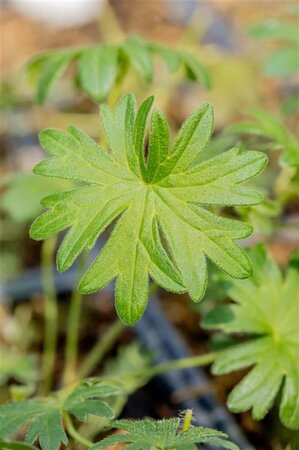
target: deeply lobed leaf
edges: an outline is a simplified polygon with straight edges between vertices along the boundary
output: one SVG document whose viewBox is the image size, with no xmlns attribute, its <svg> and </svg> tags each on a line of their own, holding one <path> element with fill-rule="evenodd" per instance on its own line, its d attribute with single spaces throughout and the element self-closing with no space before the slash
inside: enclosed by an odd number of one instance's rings
<svg viewBox="0 0 299 450">
<path fill-rule="evenodd" d="M 207 280 L 206 256 L 233 277 L 245 278 L 251 275 L 251 266 L 246 254 L 234 241 L 249 236 L 253 230 L 250 225 L 235 220 L 219 217 L 207 209 L 206 205 L 246 205 L 260 203 L 261 195 L 242 184 L 260 172 L 267 162 L 266 156 L 258 152 L 243 152 L 233 149 L 200 164 L 194 163 L 209 141 L 213 127 L 213 110 L 210 104 L 201 105 L 183 124 L 173 145 L 169 145 L 169 132 L 167 123 L 161 112 L 156 110 L 150 115 L 154 97 L 148 98 L 137 111 L 135 98 L 130 94 L 121 99 L 114 112 L 107 106 L 103 106 L 100 111 L 109 151 L 104 149 L 75 127 L 69 127 L 67 132 L 52 129 L 43 131 L 40 137 L 41 143 L 52 156 L 38 164 L 35 169 L 37 174 L 76 180 L 84 183 L 83 187 L 44 198 L 43 204 L 49 209 L 33 223 L 30 233 L 34 239 L 45 239 L 69 227 L 58 253 L 57 261 L 59 270 L 66 270 L 83 250 L 92 248 L 100 235 L 109 224 L 115 224 L 108 241 L 81 281 L 80 289 L 83 293 L 96 292 L 116 277 L 116 309 L 121 319 L 128 324 L 132 324 L 140 318 L 147 304 L 149 279 L 154 279 L 161 287 L 174 292 L 188 292 L 194 301 L 200 301 L 205 291 Z M 147 152 L 146 141 L 149 127 L 149 143 Z"/>
<path fill-rule="evenodd" d="M 114 444 L 123 444 L 127 450 L 147 450 L 154 447 L 163 450 L 171 449 L 196 448 L 195 444 L 207 443 L 216 445 L 223 448 L 234 450 L 239 450 L 236 445 L 226 440 L 227 436 L 223 433 L 209 428 L 199 427 L 191 425 L 189 429 L 185 431 L 180 431 L 180 419 L 172 419 L 155 421 L 149 419 L 132 421 L 128 420 L 119 420 L 115 421 L 111 424 L 111 428 L 115 428 L 126 431 L 126 434 L 115 434 L 104 439 L 91 447 L 91 450 L 100 450 Z"/>
<path fill-rule="evenodd" d="M 84 381 L 78 385 L 67 395 L 54 396 L 44 399 L 29 400 L 0 405 L 0 438 L 6 438 L 17 432 L 23 425 L 27 426 L 26 442 L 31 445 L 38 440 L 42 450 L 59 450 L 62 443 L 66 445 L 68 442 L 68 438 L 64 430 L 63 423 L 63 413 L 70 413 L 83 422 L 89 414 L 107 418 L 113 418 L 113 413 L 103 398 L 120 394 L 120 390 L 112 385 L 102 380 L 94 379 Z M 19 448 L 17 447 L 9 446 L 6 448 Z"/>
<path fill-rule="evenodd" d="M 254 367 L 234 389 L 228 399 L 228 405 L 232 411 L 238 412 L 252 409 L 253 417 L 258 420 L 262 419 L 272 406 L 280 390 L 282 394 L 280 405 L 280 417 L 283 424 L 292 429 L 299 429 L 299 331 L 298 322 L 299 300 L 299 267 L 293 261 L 284 277 L 275 262 L 268 256 L 261 245 L 249 252 L 253 265 L 254 270 L 252 279 L 241 282 L 231 280 L 228 293 L 234 302 L 228 305 L 218 307 L 210 312 L 204 320 L 204 325 L 208 328 L 217 328 L 228 334 L 237 333 L 245 333 L 252 337 L 247 341 L 229 348 L 221 353 L 212 367 L 213 373 L 218 374 L 226 373 L 244 368 Z"/>
</svg>

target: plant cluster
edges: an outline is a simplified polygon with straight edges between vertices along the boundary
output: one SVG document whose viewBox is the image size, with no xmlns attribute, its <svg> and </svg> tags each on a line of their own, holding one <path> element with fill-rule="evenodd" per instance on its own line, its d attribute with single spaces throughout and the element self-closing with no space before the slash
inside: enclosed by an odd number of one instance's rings
<svg viewBox="0 0 299 450">
<path fill-rule="evenodd" d="M 228 396 L 228 407 L 235 412 L 252 411 L 253 418 L 261 421 L 274 404 L 278 406 L 281 423 L 291 430 L 299 430 L 299 345 L 298 312 L 299 257 L 295 252 L 285 272 L 281 270 L 262 245 L 245 251 L 237 242 L 252 235 L 254 217 L 273 219 L 285 202 L 280 199 L 265 198 L 253 180 L 268 165 L 265 150 L 282 149 L 280 164 L 291 169 L 292 195 L 298 193 L 299 151 L 296 139 L 281 122 L 265 111 L 257 110 L 251 113 L 252 121 L 231 126 L 224 135 L 212 140 L 214 121 L 212 104 L 203 102 L 185 121 L 173 140 L 168 122 L 160 109 L 153 109 L 154 96 L 147 97 L 138 108 L 134 94 L 126 94 L 116 102 L 110 98 L 114 88 L 120 86 L 131 65 L 147 83 L 153 82 L 153 55 L 160 56 L 171 73 L 183 66 L 188 78 L 210 87 L 209 73 L 190 53 L 173 50 L 134 35 L 116 45 L 105 44 L 46 52 L 32 59 L 26 67 L 30 77 L 35 80 L 37 104 L 45 101 L 53 84 L 72 62 L 76 62 L 76 83 L 93 101 L 109 103 L 99 105 L 103 135 L 98 143 L 74 125 L 65 130 L 45 129 L 39 135 L 41 145 L 50 156 L 34 167 L 35 176 L 21 176 L 8 182 L 9 188 L 1 204 L 16 221 L 25 221 L 40 213 L 37 200 L 44 196 L 42 203 L 43 213 L 31 224 L 30 237 L 42 241 L 42 271 L 45 299 L 45 339 L 40 378 L 36 384 L 36 369 L 17 354 L 11 353 L 0 373 L 0 382 L 13 375 L 21 383 L 32 383 L 33 387 L 15 389 L 14 402 L 0 405 L 0 449 L 33 450 L 36 443 L 44 450 L 56 450 L 76 442 L 92 450 L 101 450 L 113 444 L 121 444 L 128 450 L 149 450 L 154 447 L 161 450 L 195 450 L 198 444 L 209 444 L 232 450 L 238 449 L 222 432 L 191 425 L 192 411 L 184 412 L 183 417 L 165 420 L 116 420 L 130 394 L 156 374 L 192 366 L 212 365 L 212 373 L 216 375 L 243 369 L 251 369 Z M 88 378 L 125 326 L 135 324 L 144 314 L 152 286 L 159 286 L 171 292 L 188 294 L 194 302 L 200 301 L 207 291 L 209 260 L 220 269 L 225 292 L 220 295 L 222 303 L 205 315 L 203 327 L 217 330 L 233 339 L 230 345 L 214 352 L 150 367 L 150 358 L 141 355 L 136 346 L 129 346 L 108 364 L 102 377 Z M 78 362 L 78 346 L 82 294 L 98 291 L 115 279 L 115 304 L 119 319 L 82 361 Z M 54 287 L 52 264 L 57 245 L 56 234 L 66 231 L 57 253 L 57 269 L 64 272 L 79 258 L 78 276 L 79 288 L 72 293 L 67 329 L 64 372 L 57 385 L 53 381 L 57 339 L 58 304 Z M 272 37 L 294 42 L 294 27 L 277 23 L 258 25 L 252 32 L 257 37 Z M 231 135 L 257 136 L 260 151 L 246 149 L 243 143 L 233 147 Z M 86 272 L 85 255 L 94 247 L 99 248 L 98 254 Z M 28 192 L 28 206 L 25 211 L 20 204 L 21 193 Z M 280 50 L 267 67 L 276 67 L 275 59 L 290 57 Z M 85 433 L 88 422 L 96 421 L 92 438 Z M 118 432 L 97 441 L 105 427 Z M 19 436 L 25 434 L 24 443 L 8 440 Z M 291 75 L 291 61 L 281 75 Z M 41 189 L 39 182 L 46 177 Z"/>
</svg>

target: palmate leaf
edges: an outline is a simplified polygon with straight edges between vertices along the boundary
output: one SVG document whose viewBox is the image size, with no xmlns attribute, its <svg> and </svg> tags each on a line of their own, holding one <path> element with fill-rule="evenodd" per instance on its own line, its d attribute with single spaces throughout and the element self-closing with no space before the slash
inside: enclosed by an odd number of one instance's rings
<svg viewBox="0 0 299 450">
<path fill-rule="evenodd" d="M 70 413 L 78 419 L 84 421 L 89 414 L 107 418 L 112 418 L 113 414 L 107 403 L 103 399 L 110 396 L 118 395 L 121 391 L 114 386 L 103 380 L 97 379 L 92 379 L 84 381 L 75 387 L 72 392 L 66 395 L 62 392 L 45 399 L 26 400 L 7 404 L 0 405 L 0 438 L 4 439 L 7 438 L 16 432 L 23 426 L 27 426 L 26 442 L 31 445 L 38 440 L 42 450 L 58 450 L 62 443 L 66 445 L 68 442 L 68 438 L 64 430 L 63 423 L 63 414 Z"/>
<path fill-rule="evenodd" d="M 37 174 L 64 178 L 85 182 L 85 187 L 47 197 L 42 202 L 49 209 L 33 223 L 30 232 L 33 239 L 46 239 L 65 229 L 70 228 L 58 252 L 57 262 L 59 271 L 67 270 L 84 248 L 91 249 L 98 237 L 111 222 L 117 221 L 105 247 L 82 279 L 79 287 L 82 293 L 96 292 L 116 277 L 116 309 L 121 319 L 127 324 L 134 324 L 144 312 L 148 298 L 149 276 L 164 288 L 174 292 L 188 292 L 194 301 L 200 301 L 205 291 L 207 280 L 206 256 L 233 277 L 245 278 L 251 275 L 251 265 L 245 253 L 234 241 L 249 236 L 253 230 L 250 225 L 231 219 L 219 217 L 208 210 L 207 205 L 249 205 L 259 203 L 262 199 L 259 193 L 240 184 L 259 173 L 267 162 L 266 156 L 258 152 L 242 152 L 235 148 L 193 167 L 192 163 L 208 143 L 213 127 L 213 113 L 211 105 L 203 104 L 183 124 L 173 145 L 169 146 L 169 132 L 166 120 L 158 109 L 151 114 L 148 153 L 145 157 L 146 125 L 153 98 L 148 98 L 136 112 L 135 98 L 129 94 L 121 100 L 113 113 L 106 105 L 100 110 L 110 154 L 77 128 L 70 126 L 67 132 L 51 129 L 43 131 L 40 136 L 41 143 L 52 156 L 34 167 Z"/>
<path fill-rule="evenodd" d="M 130 65 L 147 83 L 152 82 L 154 66 L 153 56 L 158 56 L 164 61 L 169 71 L 173 72 L 181 67 L 185 67 L 187 76 L 190 80 L 201 82 L 206 88 L 210 88 L 210 79 L 207 69 L 199 63 L 195 57 L 189 53 L 177 51 L 143 39 L 136 35 L 131 35 L 122 43 L 118 45 L 108 45 L 104 44 L 81 48 L 73 48 L 47 51 L 32 58 L 26 66 L 29 79 L 36 87 L 36 99 L 39 104 L 44 103 L 49 93 L 51 87 L 73 61 L 77 62 L 77 79 L 79 83 L 79 87 L 98 103 L 104 101 L 116 83 L 120 83 L 125 76 Z"/>
<path fill-rule="evenodd" d="M 157 448 L 161 450 L 174 449 L 181 450 L 185 449 L 194 450 L 197 448 L 196 444 L 207 444 L 216 445 L 219 447 L 234 450 L 238 450 L 238 446 L 226 440 L 227 436 L 223 433 L 209 428 L 199 427 L 191 425 L 189 429 L 185 431 L 180 431 L 180 419 L 172 419 L 155 421 L 148 419 L 135 421 L 127 420 L 119 420 L 115 421 L 111 424 L 111 428 L 115 428 L 123 430 L 127 433 L 109 436 L 91 447 L 91 450 L 99 450 L 104 449 L 111 445 L 120 444 L 124 445 L 126 450 L 149 450 L 152 448 Z"/>
<path fill-rule="evenodd" d="M 233 390 L 228 399 L 228 407 L 235 412 L 245 411 L 251 409 L 254 418 L 260 420 L 266 415 L 281 389 L 280 410 L 280 418 L 283 424 L 292 429 L 299 429 L 299 328 L 298 323 L 299 301 L 299 258 L 294 258 L 284 277 L 276 264 L 267 254 L 263 246 L 259 246 L 249 251 L 254 270 L 253 277 L 242 282 L 231 281 L 228 293 L 234 303 L 224 306 L 220 306 L 208 313 L 203 324 L 208 328 L 217 328 L 228 334 L 239 333 L 245 333 L 253 337 L 249 340 L 229 348 L 221 353 L 212 368 L 214 374 L 228 373 L 232 371 L 253 366 L 251 370 Z"/>
</svg>

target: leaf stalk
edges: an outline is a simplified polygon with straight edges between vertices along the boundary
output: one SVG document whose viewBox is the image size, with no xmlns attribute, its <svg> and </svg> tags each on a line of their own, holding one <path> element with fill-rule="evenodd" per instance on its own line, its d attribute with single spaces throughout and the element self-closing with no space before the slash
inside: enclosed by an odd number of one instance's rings
<svg viewBox="0 0 299 450">
<path fill-rule="evenodd" d="M 48 393 L 51 387 L 53 380 L 57 344 L 58 316 L 58 307 L 57 300 L 53 267 L 54 256 L 56 248 L 57 238 L 53 236 L 53 238 L 43 241 L 41 252 L 41 264 L 42 280 L 44 295 L 44 304 L 45 326 L 44 346 L 42 358 L 41 379 L 40 391 L 44 394 Z"/>
</svg>

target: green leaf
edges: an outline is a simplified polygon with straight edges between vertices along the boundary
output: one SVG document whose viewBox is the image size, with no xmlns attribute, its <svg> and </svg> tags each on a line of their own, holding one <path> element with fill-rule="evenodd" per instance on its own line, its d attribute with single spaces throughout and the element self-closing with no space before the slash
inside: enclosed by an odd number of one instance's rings
<svg viewBox="0 0 299 450">
<path fill-rule="evenodd" d="M 184 63 L 187 73 L 188 78 L 189 78 L 194 81 L 198 81 L 202 83 L 205 88 L 210 89 L 211 87 L 211 80 L 209 74 L 209 73 L 205 67 L 191 54 L 182 51 L 181 56 L 182 62 Z"/>
<path fill-rule="evenodd" d="M 226 131 L 226 133 L 254 135 L 260 137 L 269 139 L 274 145 L 274 149 L 279 148 L 283 149 L 281 160 L 283 163 L 292 167 L 299 167 L 299 148 L 298 141 L 294 135 L 290 133 L 284 125 L 276 118 L 264 110 L 255 109 L 250 111 L 250 116 L 252 117 L 253 121 L 237 123 L 229 127 Z"/>
<path fill-rule="evenodd" d="M 258 193 L 240 184 L 260 173 L 268 160 L 264 154 L 256 152 L 244 152 L 234 149 L 195 166 L 194 162 L 210 140 L 213 126 L 213 111 L 209 104 L 201 105 L 182 126 L 173 145 L 169 145 L 169 133 L 167 123 L 161 112 L 156 111 L 150 116 L 153 97 L 148 98 L 135 112 L 135 100 L 132 95 L 128 95 L 119 102 L 114 112 L 104 105 L 100 112 L 110 152 L 106 151 L 77 128 L 71 127 L 65 132 L 58 130 L 44 130 L 40 136 L 42 145 L 54 156 L 36 165 L 35 173 L 85 182 L 84 186 L 74 190 L 46 197 L 43 202 L 49 209 L 33 223 L 30 233 L 34 239 L 45 239 L 65 229 L 70 228 L 58 252 L 57 260 L 58 270 L 66 270 L 85 248 L 90 249 L 107 226 L 114 221 L 114 227 L 106 244 L 81 281 L 79 288 L 84 293 L 97 291 L 116 278 L 116 309 L 121 319 L 128 324 L 134 324 L 144 312 L 148 299 L 149 278 L 153 278 L 162 287 L 175 292 L 188 292 L 194 301 L 200 300 L 204 293 L 207 281 L 206 256 L 233 277 L 244 278 L 251 275 L 251 267 L 245 252 L 233 241 L 249 236 L 253 227 L 238 221 L 219 217 L 207 209 L 205 205 L 246 205 L 259 203 L 262 198 Z M 147 128 L 149 121 L 149 146 L 146 152 Z"/>
<path fill-rule="evenodd" d="M 209 141 L 213 130 L 213 124 L 214 120 L 213 115 L 213 110 L 211 104 L 205 103 L 196 110 L 193 113 L 183 124 L 176 138 L 172 149 L 168 156 L 160 165 L 153 180 L 155 182 L 159 181 L 171 174 L 171 173 L 182 172 L 188 168 L 196 158 L 204 149 Z"/>
<path fill-rule="evenodd" d="M 153 81 L 154 56 L 160 57 L 165 63 L 170 72 L 174 72 L 184 65 L 189 79 L 202 82 L 207 88 L 210 84 L 207 69 L 198 62 L 196 58 L 191 55 L 147 41 L 136 35 L 132 35 L 123 42 L 114 46 L 103 44 L 84 47 L 49 51 L 42 53 L 31 59 L 26 66 L 26 70 L 30 84 L 37 86 L 36 98 L 38 103 L 44 103 L 49 94 L 50 88 L 72 62 L 78 60 L 77 71 L 74 77 L 74 81 L 80 81 L 75 85 L 86 92 L 90 97 L 98 102 L 104 101 L 113 88 L 124 80 L 130 66 L 134 68 L 144 81 L 149 82 Z"/>
<path fill-rule="evenodd" d="M 101 400 L 103 398 L 119 394 L 120 390 L 113 386 L 99 383 L 91 381 L 83 383 L 74 390 L 72 394 L 69 395 L 64 404 L 64 409 L 72 414 L 81 421 L 85 421 L 89 413 L 97 416 L 108 418 L 113 418 L 113 413 L 106 403 Z"/>
<path fill-rule="evenodd" d="M 37 379 L 37 360 L 35 356 L 30 354 L 25 355 L 20 353 L 5 346 L 0 345 L 0 359 L 1 363 L 0 370 L 0 384 L 4 384 L 9 378 L 13 378 L 18 381 L 22 383 L 31 383 Z"/>
<path fill-rule="evenodd" d="M 1 206 L 5 212 L 7 212 L 12 219 L 17 222 L 26 222 L 34 219 L 34 217 L 42 212 L 41 201 L 44 196 L 58 192 L 64 189 L 70 189 L 75 185 L 71 182 L 57 179 L 50 179 L 45 177 L 37 176 L 33 174 L 17 174 L 6 183 L 6 188 L 1 199 Z"/>
<path fill-rule="evenodd" d="M 270 199 L 265 197 L 262 203 L 258 205 L 252 206 L 247 208 L 241 207 L 237 207 L 237 211 L 242 220 L 247 221 L 253 225 L 255 229 L 264 232 L 272 232 L 275 226 L 273 219 L 274 218 L 278 217 L 281 212 L 281 206 L 279 202 Z"/>
<path fill-rule="evenodd" d="M 266 59 L 264 68 L 265 72 L 268 76 L 279 77 L 288 77 L 299 73 L 299 62 L 298 45 L 293 47 L 278 49 L 272 52 Z"/>
<path fill-rule="evenodd" d="M 139 36 L 133 35 L 126 40 L 123 45 L 123 49 L 125 53 L 129 59 L 132 65 L 136 70 L 147 82 L 151 82 L 153 78 L 153 65 L 150 53 L 145 41 L 143 41 Z"/>
<path fill-rule="evenodd" d="M 50 52 L 47 56 L 42 62 L 40 66 L 40 73 L 37 88 L 36 99 L 39 104 L 45 103 L 44 102 L 49 93 L 50 88 L 54 83 L 62 74 L 70 63 L 77 55 L 77 50 L 65 50 L 51 53 Z"/>
<path fill-rule="evenodd" d="M 118 69 L 118 51 L 117 47 L 104 45 L 89 48 L 82 53 L 79 59 L 78 72 L 80 82 L 84 91 L 94 99 L 99 102 L 103 101 L 107 96 L 114 85 L 116 81 Z"/>
<path fill-rule="evenodd" d="M 124 444 L 127 450 L 131 450 L 157 448 L 162 450 L 194 448 L 194 444 L 213 444 L 225 448 L 233 450 L 239 450 L 236 445 L 226 440 L 227 436 L 225 434 L 209 428 L 199 427 L 191 425 L 189 429 L 185 431 L 180 431 L 180 419 L 172 419 L 155 421 L 149 419 L 132 421 L 128 420 L 119 420 L 112 423 L 110 427 L 126 431 L 126 434 L 115 434 L 106 438 L 92 446 L 90 450 L 100 450 L 114 444 Z"/>
<path fill-rule="evenodd" d="M 28 422 L 34 417 L 42 413 L 45 409 L 45 405 L 48 406 L 48 402 L 42 402 L 29 400 L 27 401 L 17 402 L 8 404 L 4 404 L 0 405 L 0 437 L 5 438 L 16 432 L 23 424 Z"/>
<path fill-rule="evenodd" d="M 68 443 L 68 439 L 62 427 L 62 417 L 60 411 L 57 409 L 47 409 L 47 411 L 42 414 L 40 414 L 34 419 L 29 428 L 26 437 L 26 441 L 31 444 L 38 440 L 43 450 L 54 450 L 59 449 L 62 443 L 66 445 Z"/>
<path fill-rule="evenodd" d="M 174 50 L 160 45 L 156 43 L 150 43 L 149 46 L 150 49 L 159 56 L 160 56 L 163 61 L 165 62 L 166 66 L 170 72 L 174 72 L 178 69 L 181 64 L 181 57 L 179 53 Z"/>
<path fill-rule="evenodd" d="M 89 413 L 101 417 L 110 418 L 114 415 L 106 403 L 101 399 L 120 394 L 120 388 L 115 387 L 110 382 L 103 379 L 89 379 L 80 383 L 69 393 L 62 391 L 45 399 L 28 400 L 5 404 L 0 405 L 0 438 L 6 438 L 17 432 L 24 425 L 28 427 L 25 441 L 31 444 L 38 440 L 42 450 L 59 450 L 62 443 L 67 445 L 68 439 L 63 427 L 62 417 L 64 413 L 68 413 L 72 414 L 80 420 L 84 421 Z"/>
<path fill-rule="evenodd" d="M 276 49 L 269 54 L 264 64 L 264 71 L 268 76 L 275 77 L 288 77 L 296 74 L 299 70 L 299 56 L 298 52 L 299 38 L 299 32 L 298 23 L 289 23 L 276 19 L 271 18 L 254 26 L 249 30 L 249 34 L 253 37 L 259 39 L 271 39 L 283 44 L 280 48 Z"/>
<path fill-rule="evenodd" d="M 295 24 L 284 22 L 280 20 L 272 18 L 256 24 L 249 29 L 249 35 L 257 39 L 270 39 L 292 41 L 298 42 L 298 28 Z"/>
<path fill-rule="evenodd" d="M 233 390 L 228 399 L 228 407 L 235 412 L 245 411 L 252 409 L 253 417 L 258 420 L 262 419 L 272 406 L 281 389 L 282 395 L 280 402 L 280 417 L 283 424 L 292 429 L 299 429 L 299 337 L 298 318 L 299 296 L 298 286 L 299 280 L 299 267 L 291 263 L 284 277 L 275 262 L 266 253 L 262 245 L 250 250 L 249 254 L 254 270 L 252 279 L 241 282 L 230 280 L 228 294 L 233 301 L 231 304 L 219 307 L 208 314 L 204 321 L 204 325 L 209 328 L 217 328 L 228 334 L 240 333 L 248 335 L 248 340 L 233 346 L 220 353 L 212 368 L 214 374 L 228 373 L 235 370 L 252 367 L 250 371 Z"/>
</svg>

